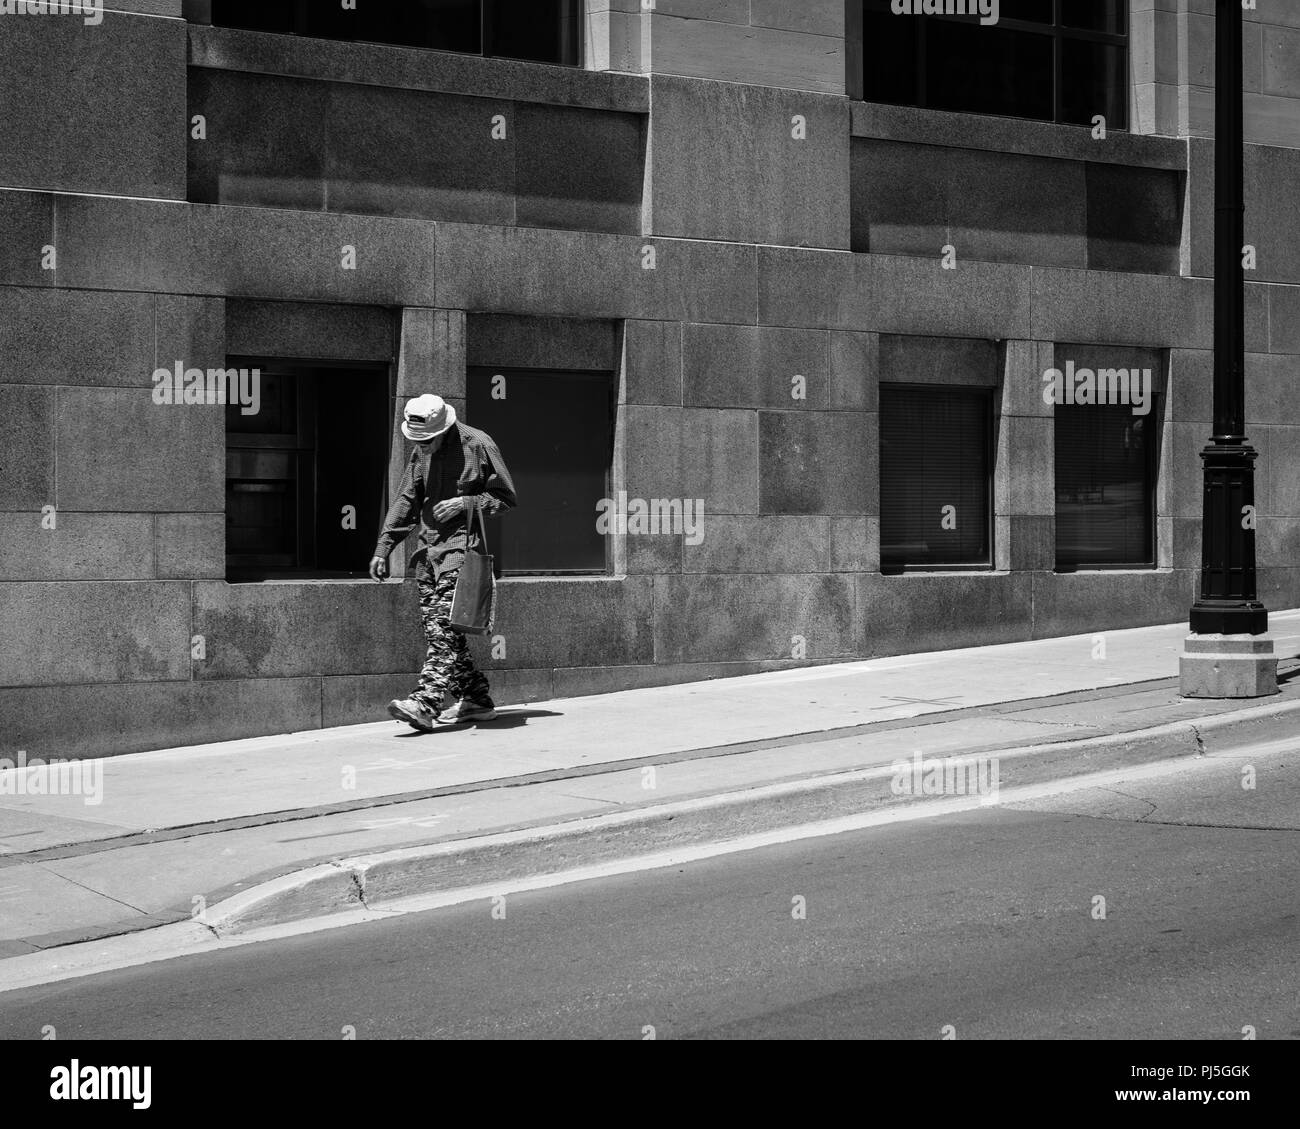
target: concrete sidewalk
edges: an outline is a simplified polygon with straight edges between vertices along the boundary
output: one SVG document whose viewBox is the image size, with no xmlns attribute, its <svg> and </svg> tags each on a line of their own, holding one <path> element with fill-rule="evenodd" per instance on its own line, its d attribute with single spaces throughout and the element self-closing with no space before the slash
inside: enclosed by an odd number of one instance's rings
<svg viewBox="0 0 1300 1129">
<path fill-rule="evenodd" d="M 102 803 L 90 807 L 80 796 L 0 796 L 0 956 L 179 921 L 277 877 L 343 858 L 569 823 L 609 813 L 644 811 L 694 798 L 728 796 L 778 783 L 881 768 L 919 751 L 930 757 L 1010 750 L 1028 751 L 1196 719 L 1279 716 L 1300 705 L 1300 682 L 1286 682 L 1281 697 L 1251 702 L 1192 702 L 1177 697 L 1176 673 L 1185 625 L 1104 633 L 1104 659 L 1092 635 L 935 653 L 550 702 L 505 711 L 497 722 L 421 735 L 393 722 L 118 757 L 103 761 Z M 1300 611 L 1273 614 L 1273 634 L 1285 673 L 1300 653 Z M 1053 771 L 1078 771 L 1053 754 Z"/>
</svg>

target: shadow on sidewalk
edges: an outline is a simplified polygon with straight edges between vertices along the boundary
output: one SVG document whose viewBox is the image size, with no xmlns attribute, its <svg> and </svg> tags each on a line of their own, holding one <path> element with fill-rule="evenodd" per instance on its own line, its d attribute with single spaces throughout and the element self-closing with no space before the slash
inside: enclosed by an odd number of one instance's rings
<svg viewBox="0 0 1300 1129">
<path fill-rule="evenodd" d="M 563 717 L 563 713 L 548 710 L 509 709 L 498 711 L 498 716 L 490 721 L 470 722 L 463 722 L 439 726 L 434 732 L 458 732 L 471 727 L 475 727 L 493 730 L 519 728 L 527 725 L 530 719 L 548 717 Z M 412 730 L 395 735 L 400 739 L 406 739 L 431 736 L 432 733 Z"/>
</svg>

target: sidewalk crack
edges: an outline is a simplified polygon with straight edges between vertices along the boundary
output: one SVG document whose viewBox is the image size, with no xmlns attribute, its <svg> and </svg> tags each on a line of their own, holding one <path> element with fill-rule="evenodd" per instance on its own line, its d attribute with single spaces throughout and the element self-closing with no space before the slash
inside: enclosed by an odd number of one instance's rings
<svg viewBox="0 0 1300 1129">
<path fill-rule="evenodd" d="M 57 871 L 37 863 L 39 869 L 73 885 L 85 891 L 106 899 L 140 914 L 151 917 L 156 916 L 140 907 L 89 886 Z"/>
<path fill-rule="evenodd" d="M 1128 793 L 1116 788 L 1107 788 L 1103 790 L 1112 794 L 1150 805 L 1149 806 L 1150 810 L 1138 818 L 1135 822 L 1144 822 L 1148 820 L 1150 816 L 1154 814 L 1158 807 L 1156 803 L 1145 797 Z"/>
</svg>

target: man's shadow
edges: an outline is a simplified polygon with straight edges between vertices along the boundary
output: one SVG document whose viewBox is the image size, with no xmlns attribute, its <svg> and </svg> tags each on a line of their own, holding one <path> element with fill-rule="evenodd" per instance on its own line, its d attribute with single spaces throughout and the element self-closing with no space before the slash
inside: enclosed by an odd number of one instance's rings
<svg viewBox="0 0 1300 1129">
<path fill-rule="evenodd" d="M 520 728 L 527 725 L 531 718 L 560 717 L 565 715 L 555 711 L 520 708 L 498 710 L 497 717 L 491 720 L 460 722 L 438 726 L 432 733 L 445 732 L 457 732 L 472 728 L 479 728 L 491 730 Z M 412 729 L 396 735 L 401 739 L 431 736 L 431 733 Z"/>
</svg>

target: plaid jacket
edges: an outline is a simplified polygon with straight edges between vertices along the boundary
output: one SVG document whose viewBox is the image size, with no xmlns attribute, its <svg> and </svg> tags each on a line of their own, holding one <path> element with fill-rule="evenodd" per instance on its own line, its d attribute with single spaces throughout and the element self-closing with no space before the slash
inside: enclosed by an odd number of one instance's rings
<svg viewBox="0 0 1300 1129">
<path fill-rule="evenodd" d="M 400 488 L 390 508 L 374 556 L 387 558 L 393 548 L 419 526 L 419 544 L 412 561 L 425 554 L 427 566 L 438 576 L 461 567 L 467 547 L 481 548 L 477 522 L 469 529 L 469 514 L 462 508 L 446 522 L 437 522 L 432 513 L 438 502 L 459 497 L 471 497 L 485 517 L 499 514 L 517 506 L 515 488 L 499 449 L 487 433 L 457 422 L 434 454 L 427 444 L 416 444 L 408 461 Z"/>
</svg>

